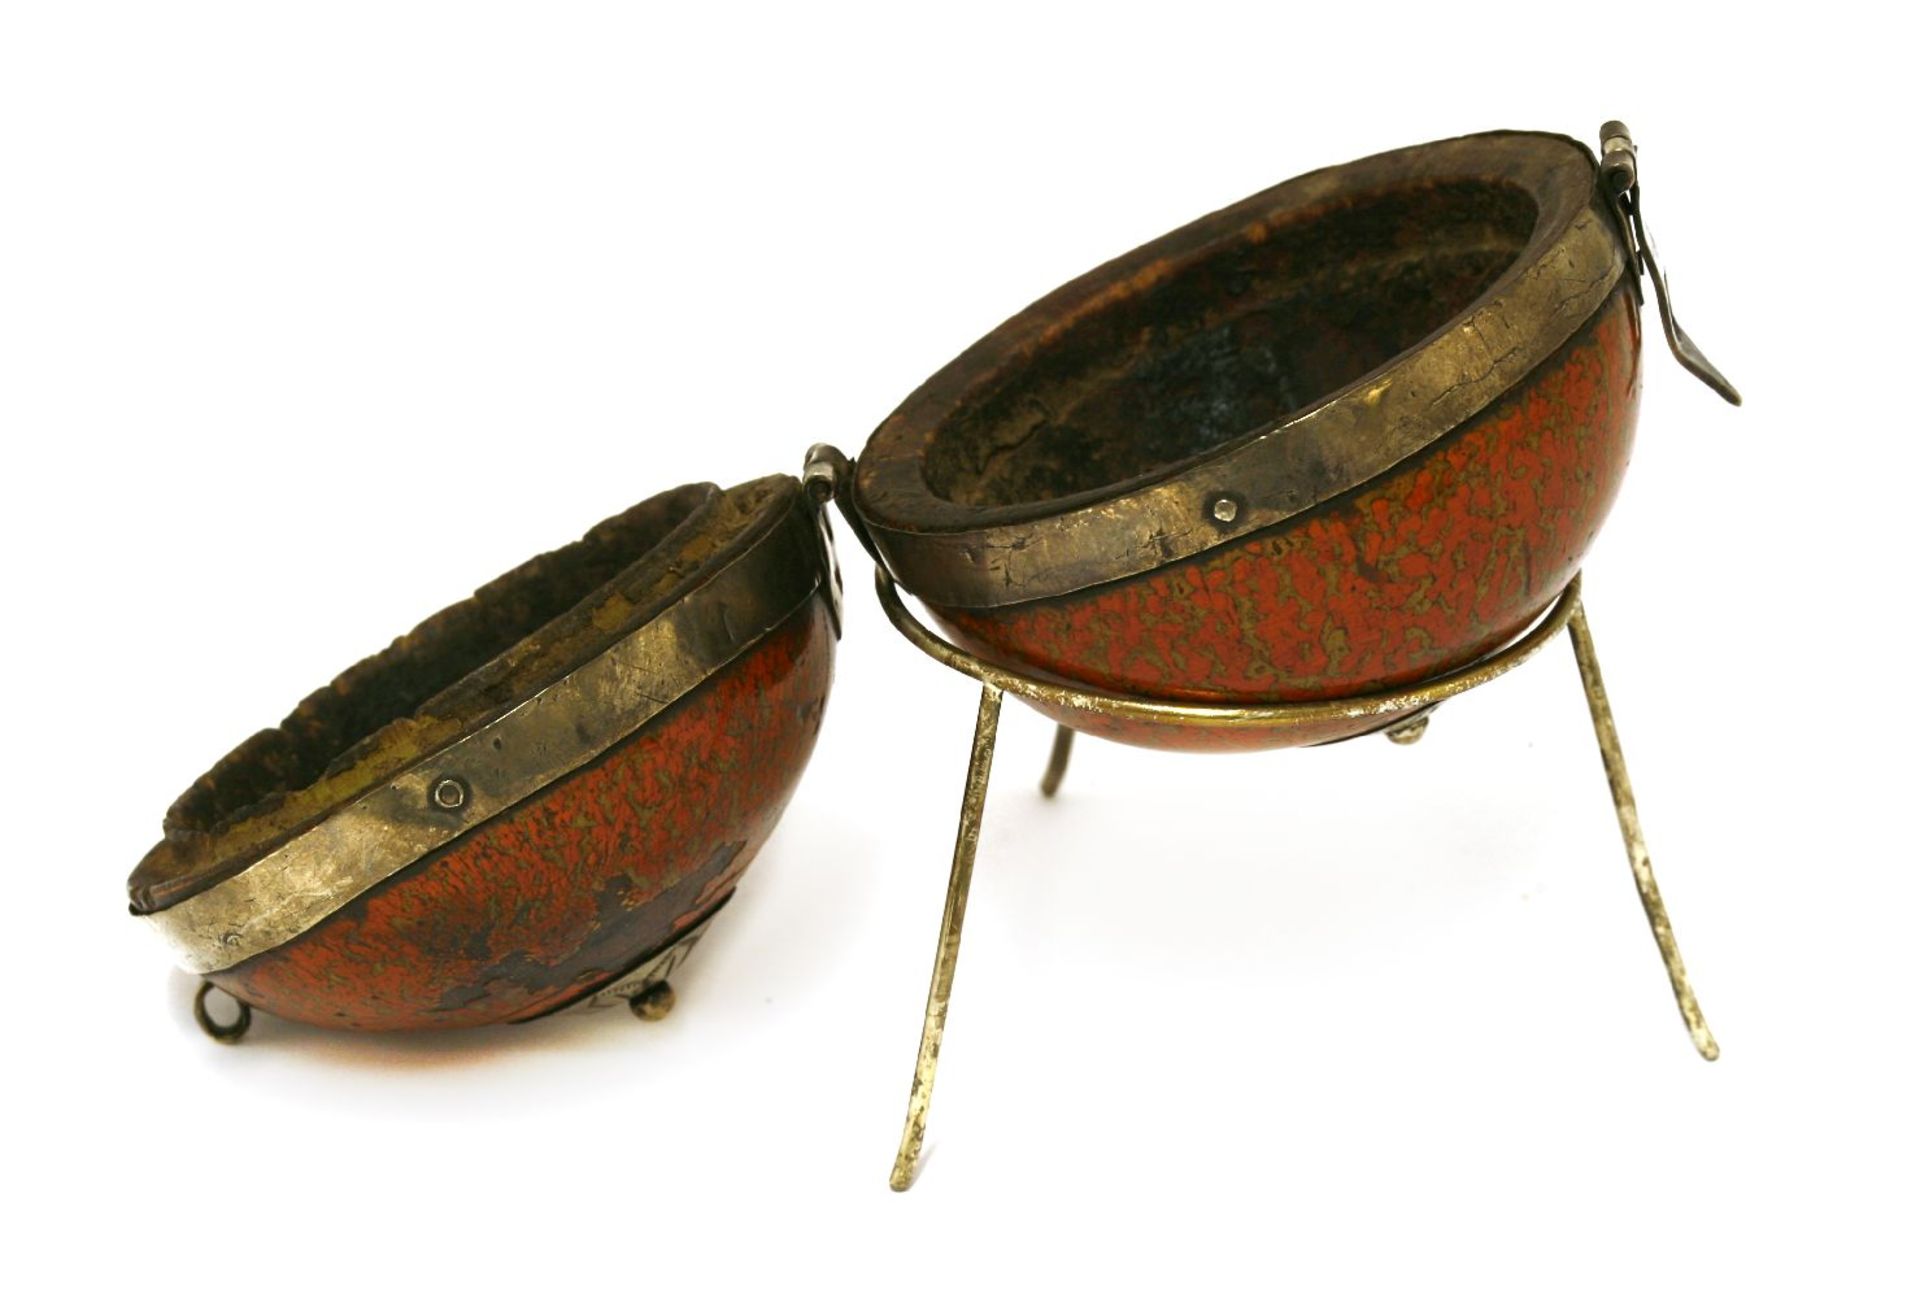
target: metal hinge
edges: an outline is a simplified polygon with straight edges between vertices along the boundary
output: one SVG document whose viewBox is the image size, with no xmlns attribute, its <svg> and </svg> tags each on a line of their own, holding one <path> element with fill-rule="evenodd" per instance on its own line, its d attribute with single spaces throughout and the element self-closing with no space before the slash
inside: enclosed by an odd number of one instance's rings
<svg viewBox="0 0 1920 1298">
<path fill-rule="evenodd" d="M 802 488 L 807 507 L 812 511 L 819 533 L 825 566 L 824 579 L 828 591 L 836 636 L 841 633 L 844 601 L 843 586 L 828 508 L 830 502 L 838 504 L 850 530 L 863 547 L 880 563 L 878 554 L 851 506 L 853 463 L 835 447 L 820 442 L 809 449 L 801 477 Z"/>
<path fill-rule="evenodd" d="M 1601 127 L 1602 146 L 1600 162 L 1601 180 L 1611 198 L 1625 240 L 1633 259 L 1636 278 L 1644 276 L 1653 286 L 1663 330 L 1672 351 L 1681 365 L 1730 403 L 1741 405 L 1740 393 L 1707 358 L 1675 319 L 1666 278 L 1659 264 L 1643 218 L 1635 147 L 1625 124 L 1611 120 Z"/>
</svg>

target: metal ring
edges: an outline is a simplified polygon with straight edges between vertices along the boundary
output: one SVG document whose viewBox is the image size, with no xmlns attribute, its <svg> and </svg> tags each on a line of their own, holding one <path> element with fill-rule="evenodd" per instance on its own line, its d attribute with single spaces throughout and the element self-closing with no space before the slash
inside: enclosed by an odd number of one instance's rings
<svg viewBox="0 0 1920 1298">
<path fill-rule="evenodd" d="M 1232 729 L 1277 728 L 1391 716 L 1433 706 L 1507 673 L 1533 656 L 1568 623 L 1580 603 L 1581 575 L 1576 573 L 1553 604 L 1527 632 L 1503 648 L 1464 667 L 1397 690 L 1338 699 L 1239 705 L 1157 701 L 1045 681 L 987 662 L 949 642 L 917 620 L 905 606 L 890 574 L 878 564 L 875 569 L 876 591 L 890 622 L 914 645 L 944 665 L 1005 692 L 1058 707 L 1088 711 L 1125 720 Z"/>
<path fill-rule="evenodd" d="M 193 1012 L 196 1022 L 209 1037 L 223 1044 L 235 1044 L 245 1036 L 251 1025 L 251 1007 L 244 1001 L 226 992 L 238 1008 L 238 1014 L 231 1023 L 222 1024 L 213 1019 L 206 1006 L 207 995 L 216 989 L 214 984 L 203 980 L 193 999 Z"/>
</svg>

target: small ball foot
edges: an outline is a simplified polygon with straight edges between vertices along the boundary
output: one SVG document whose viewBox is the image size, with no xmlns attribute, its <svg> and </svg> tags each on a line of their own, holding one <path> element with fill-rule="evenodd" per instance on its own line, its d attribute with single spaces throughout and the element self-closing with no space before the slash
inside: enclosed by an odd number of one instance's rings
<svg viewBox="0 0 1920 1298">
<path fill-rule="evenodd" d="M 676 1004 L 676 994 L 669 983 L 663 981 L 650 984 L 630 998 L 629 1006 L 635 1016 L 645 1021 L 656 1022 L 666 1018 Z"/>
<path fill-rule="evenodd" d="M 243 1001 L 224 992 L 220 994 L 232 1000 L 237 1009 L 234 1019 L 226 1023 L 217 1022 L 207 1008 L 207 1000 L 210 993 L 218 990 L 212 983 L 203 981 L 193 999 L 193 1012 L 196 1022 L 209 1037 L 222 1044 L 237 1044 L 247 1033 L 251 1024 L 251 1008 Z"/>
<path fill-rule="evenodd" d="M 1430 714 L 1423 714 L 1410 720 L 1387 729 L 1385 733 L 1389 741 L 1402 746 L 1409 746 L 1418 742 L 1427 731 L 1430 720 Z"/>
</svg>

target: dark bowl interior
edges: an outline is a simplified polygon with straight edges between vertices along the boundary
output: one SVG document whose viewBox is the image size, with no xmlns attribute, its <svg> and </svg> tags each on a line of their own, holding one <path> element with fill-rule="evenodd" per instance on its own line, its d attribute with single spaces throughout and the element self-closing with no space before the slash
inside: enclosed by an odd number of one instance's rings
<svg viewBox="0 0 1920 1298">
<path fill-rule="evenodd" d="M 379 654 L 360 663 L 311 696 L 277 728 L 259 733 L 192 787 L 168 812 L 168 832 L 207 831 L 277 795 L 308 787 L 386 727 L 424 711 L 478 710 L 511 700 L 484 697 L 440 698 L 479 669 L 571 612 L 654 551 L 718 493 L 702 483 L 666 492 L 600 524 L 582 539 L 521 566 L 481 588 L 473 597 L 442 611 Z"/>
<path fill-rule="evenodd" d="M 1516 259 L 1534 231 L 1539 210 L 1524 188 L 1503 181 L 1475 179 L 1407 184 L 1294 215 L 1276 228 L 1244 231 L 1089 314 L 1006 374 L 935 433 L 923 466 L 929 489 L 951 502 L 983 508 L 1056 500 L 1158 475 L 1265 428 L 1331 395 L 1434 333 L 1482 294 Z"/>
</svg>

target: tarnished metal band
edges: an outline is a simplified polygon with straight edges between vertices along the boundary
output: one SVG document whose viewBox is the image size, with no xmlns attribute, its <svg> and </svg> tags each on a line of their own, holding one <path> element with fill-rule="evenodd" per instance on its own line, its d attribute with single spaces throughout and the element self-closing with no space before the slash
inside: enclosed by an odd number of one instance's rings
<svg viewBox="0 0 1920 1298">
<path fill-rule="evenodd" d="M 226 969 L 301 935 L 359 895 L 607 751 L 753 646 L 814 595 L 821 585 L 826 562 L 811 506 L 796 491 L 794 505 L 764 536 L 696 589 L 592 659 L 501 715 L 328 816 L 219 884 L 145 917 L 172 947 L 184 968 L 201 974 Z"/>
<path fill-rule="evenodd" d="M 1088 502 L 1063 501 L 1053 511 L 969 528 L 963 506 L 934 498 L 903 455 L 859 470 L 885 477 L 888 491 L 910 493 L 928 517 L 916 523 L 875 507 L 864 476 L 857 503 L 873 542 L 902 586 L 934 604 L 959 608 L 996 607 L 1060 595 L 1153 570 L 1284 522 L 1385 472 L 1487 408 L 1571 338 L 1600 308 L 1627 268 L 1627 256 L 1589 155 L 1567 140 L 1551 165 L 1512 160 L 1510 147 L 1478 136 L 1431 146 L 1433 173 L 1500 174 L 1525 180 L 1541 205 L 1535 233 L 1513 267 L 1444 330 L 1321 403 L 1163 479 Z M 1316 196 L 1329 183 L 1317 175 L 1288 183 Z"/>
<path fill-rule="evenodd" d="M 1525 633 L 1494 653 L 1465 666 L 1415 684 L 1371 694 L 1332 699 L 1243 705 L 1175 702 L 1119 694 L 1046 680 L 990 663 L 945 640 L 914 617 L 906 607 L 892 578 L 876 567 L 876 592 L 891 623 L 916 647 L 944 665 L 1005 693 L 1052 706 L 1086 712 L 1126 721 L 1209 729 L 1273 731 L 1337 722 L 1398 717 L 1433 706 L 1500 677 L 1531 658 L 1566 625 L 1580 607 L 1581 576 L 1577 572 L 1555 601 Z"/>
</svg>

